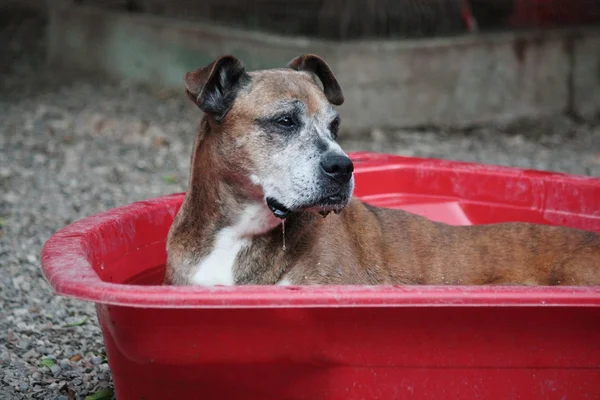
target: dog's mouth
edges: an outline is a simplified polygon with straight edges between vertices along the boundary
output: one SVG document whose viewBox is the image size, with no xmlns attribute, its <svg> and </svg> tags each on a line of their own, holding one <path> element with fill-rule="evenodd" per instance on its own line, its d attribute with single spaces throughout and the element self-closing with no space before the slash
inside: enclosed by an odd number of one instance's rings
<svg viewBox="0 0 600 400">
<path fill-rule="evenodd" d="M 291 213 L 301 211 L 315 211 L 325 217 L 332 212 L 338 214 L 346 207 L 348 200 L 346 197 L 339 193 L 337 194 L 325 197 L 316 202 L 293 209 L 288 208 L 275 199 L 269 196 L 266 200 L 268 207 L 277 218 L 284 219 L 288 218 Z"/>
<path fill-rule="evenodd" d="M 267 204 L 269 208 L 276 217 L 282 219 L 286 219 L 289 215 L 291 212 L 291 210 L 285 207 L 285 206 L 275 199 L 269 196 L 266 200 Z"/>
</svg>

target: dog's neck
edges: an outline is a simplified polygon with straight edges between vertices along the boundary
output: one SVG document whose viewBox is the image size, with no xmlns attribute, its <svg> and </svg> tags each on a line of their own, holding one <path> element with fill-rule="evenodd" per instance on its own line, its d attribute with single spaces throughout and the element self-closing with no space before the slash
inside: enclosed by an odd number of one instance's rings
<svg viewBox="0 0 600 400">
<path fill-rule="evenodd" d="M 254 188 L 246 171 L 241 170 L 228 160 L 220 147 L 220 132 L 212 130 L 209 121 L 203 119 L 195 141 L 191 164 L 189 187 L 183 204 L 174 224 L 175 230 L 186 237 L 186 252 L 193 256 L 180 261 L 180 265 L 187 265 L 193 283 L 210 286 L 218 284 L 229 285 L 236 283 L 275 283 L 285 271 L 285 263 L 281 261 L 287 254 L 279 255 L 283 250 L 283 240 L 282 221 L 274 216 L 268 207 L 259 188 Z M 286 231 L 293 231 L 297 225 L 292 217 L 290 224 L 286 220 Z"/>
<path fill-rule="evenodd" d="M 282 223 L 277 219 L 268 208 L 258 189 L 253 189 L 245 172 L 238 169 L 227 160 L 219 147 L 219 132 L 214 130 L 206 117 L 202 119 L 199 132 L 195 140 L 191 163 L 190 179 L 188 191 L 183 207 L 188 218 L 198 221 L 204 221 L 196 226 L 202 236 L 210 236 L 225 228 L 232 228 L 237 236 L 249 238 L 267 233 Z"/>
</svg>

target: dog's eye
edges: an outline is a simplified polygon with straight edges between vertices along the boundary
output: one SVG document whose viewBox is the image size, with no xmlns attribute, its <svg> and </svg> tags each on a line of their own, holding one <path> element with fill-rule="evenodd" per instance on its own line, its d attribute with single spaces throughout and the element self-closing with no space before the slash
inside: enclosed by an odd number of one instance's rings
<svg viewBox="0 0 600 400">
<path fill-rule="evenodd" d="M 275 121 L 277 124 L 283 126 L 281 127 L 289 128 L 295 125 L 293 119 L 287 116 L 283 116 L 276 119 Z"/>
<path fill-rule="evenodd" d="M 340 118 L 338 117 L 337 117 L 330 123 L 330 127 L 329 128 L 333 138 L 337 138 L 339 129 L 340 122 Z"/>
</svg>

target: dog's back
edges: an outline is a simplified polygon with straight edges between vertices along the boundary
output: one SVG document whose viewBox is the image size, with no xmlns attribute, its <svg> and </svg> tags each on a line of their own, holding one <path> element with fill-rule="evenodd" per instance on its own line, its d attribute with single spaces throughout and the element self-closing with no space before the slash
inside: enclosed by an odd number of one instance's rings
<svg viewBox="0 0 600 400">
<path fill-rule="evenodd" d="M 290 282 L 346 284 L 393 284 L 466 285 L 499 284 L 544 285 L 600 285 L 600 235 L 591 232 L 561 227 L 520 223 L 507 223 L 471 226 L 452 226 L 431 221 L 423 217 L 403 211 L 374 207 L 354 199 L 341 214 L 329 216 L 318 224 L 313 234 L 323 239 L 315 243 L 309 254 L 319 254 L 318 258 L 294 267 L 286 276 Z"/>
</svg>

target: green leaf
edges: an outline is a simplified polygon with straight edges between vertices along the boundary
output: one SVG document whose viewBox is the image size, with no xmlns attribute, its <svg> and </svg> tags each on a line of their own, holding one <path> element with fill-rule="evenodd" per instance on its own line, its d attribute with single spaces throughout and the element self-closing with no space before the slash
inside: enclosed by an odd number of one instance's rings
<svg viewBox="0 0 600 400">
<path fill-rule="evenodd" d="M 163 182 L 167 183 L 168 184 L 176 184 L 178 181 L 176 176 L 174 175 L 166 175 L 162 177 Z"/>
<path fill-rule="evenodd" d="M 113 395 L 113 390 L 109 388 L 107 388 L 99 391 L 91 395 L 85 397 L 85 400 L 107 400 L 112 399 Z"/>
<path fill-rule="evenodd" d="M 45 366 L 49 368 L 55 365 L 55 364 L 53 360 L 49 358 L 45 358 L 41 360 L 39 364 L 41 366 Z"/>
<path fill-rule="evenodd" d="M 5 218 L 1 217 L 0 218 L 0 228 L 7 226 L 8 221 Z"/>
<path fill-rule="evenodd" d="M 81 326 L 88 322 L 88 317 L 86 316 L 81 320 L 70 323 L 65 325 L 64 327 L 72 327 Z"/>
</svg>

